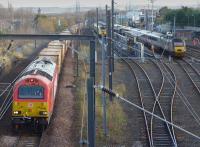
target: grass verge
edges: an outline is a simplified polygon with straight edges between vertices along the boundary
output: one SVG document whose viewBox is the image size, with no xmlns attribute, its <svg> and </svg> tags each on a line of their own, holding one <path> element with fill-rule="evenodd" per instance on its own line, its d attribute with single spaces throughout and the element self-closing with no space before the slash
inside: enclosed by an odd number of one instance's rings
<svg viewBox="0 0 200 147">
<path fill-rule="evenodd" d="M 101 91 L 96 91 L 96 145 L 98 146 L 113 145 L 119 145 L 124 142 L 126 136 L 124 135 L 125 131 L 125 127 L 127 122 L 127 117 L 119 101 L 115 100 L 112 102 L 109 101 L 109 97 L 110 96 L 106 95 L 106 104 L 107 110 L 106 108 L 107 118 L 106 116 L 107 122 L 106 121 L 108 133 L 106 136 L 103 129 L 103 109 L 102 104 Z M 88 71 L 85 71 L 85 68 L 82 63 L 79 71 L 81 71 L 79 74 L 80 76 L 76 84 L 77 86 L 76 91 L 78 98 L 79 102 L 77 102 L 77 107 L 81 108 L 80 109 L 80 117 L 79 121 L 80 127 L 80 133 L 82 137 L 83 140 L 87 139 L 87 88 L 86 81 L 88 77 Z M 124 95 L 126 91 L 125 85 L 123 84 L 118 84 L 114 85 L 115 89 L 120 95 Z M 82 46 L 81 49 L 82 49 L 80 55 L 82 55 L 83 56 L 78 58 L 86 61 L 85 58 L 89 53 L 89 48 L 86 46 Z M 97 65 L 96 68 L 96 83 L 101 83 L 101 65 Z M 88 70 L 89 65 L 86 65 Z"/>
</svg>

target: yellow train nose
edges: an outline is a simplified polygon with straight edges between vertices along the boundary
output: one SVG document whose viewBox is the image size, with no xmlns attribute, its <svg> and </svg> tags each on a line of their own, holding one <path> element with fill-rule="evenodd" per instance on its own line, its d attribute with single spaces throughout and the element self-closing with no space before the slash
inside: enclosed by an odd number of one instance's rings
<svg viewBox="0 0 200 147">
<path fill-rule="evenodd" d="M 183 57 L 186 51 L 186 48 L 184 47 L 175 47 L 175 56 L 179 57 Z"/>
<path fill-rule="evenodd" d="M 41 112 L 45 112 L 43 113 L 42 114 L 43 115 L 48 116 L 48 106 L 46 102 L 36 102 L 32 103 L 26 102 L 14 102 L 13 105 L 13 111 L 12 109 L 13 113 L 12 112 L 13 116 L 17 116 L 32 117 L 38 117 L 36 116 L 40 117 L 40 115 L 41 117 Z"/>
</svg>

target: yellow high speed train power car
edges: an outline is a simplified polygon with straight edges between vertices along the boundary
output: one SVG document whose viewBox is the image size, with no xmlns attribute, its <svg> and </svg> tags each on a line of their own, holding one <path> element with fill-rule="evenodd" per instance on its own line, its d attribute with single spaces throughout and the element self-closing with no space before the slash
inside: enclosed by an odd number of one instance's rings
<svg viewBox="0 0 200 147">
<path fill-rule="evenodd" d="M 106 37 L 107 33 L 105 24 L 104 24 L 100 22 L 99 22 L 98 26 L 95 22 L 94 27 L 94 29 L 96 33 L 97 33 L 99 37 Z"/>
<path fill-rule="evenodd" d="M 115 32 L 127 37 L 128 42 L 134 43 L 136 41 L 134 40 L 136 37 L 137 41 L 138 41 L 142 42 L 144 45 L 152 48 L 158 51 L 162 51 L 167 52 L 173 56 L 182 58 L 183 57 L 185 56 L 186 50 L 186 45 L 184 40 L 171 36 L 166 35 L 161 33 L 144 30 L 136 28 L 132 28 L 118 25 L 117 28 L 116 30 L 115 28 Z"/>
</svg>

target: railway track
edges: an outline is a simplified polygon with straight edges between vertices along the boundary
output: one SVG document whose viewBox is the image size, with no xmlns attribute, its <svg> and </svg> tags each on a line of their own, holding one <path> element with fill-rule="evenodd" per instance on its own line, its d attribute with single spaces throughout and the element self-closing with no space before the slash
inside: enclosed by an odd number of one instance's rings
<svg viewBox="0 0 200 147">
<path fill-rule="evenodd" d="M 170 121 L 171 116 L 172 114 L 170 113 L 171 107 L 171 101 L 169 101 L 171 96 L 172 95 L 174 94 L 173 89 L 170 92 L 169 90 L 165 91 L 168 86 L 166 86 L 166 79 L 165 79 L 161 69 L 157 64 L 158 63 L 154 62 L 152 63 L 157 67 L 160 72 L 162 82 L 161 80 L 160 84 L 161 82 L 160 88 L 156 94 L 155 87 L 152 83 L 149 76 L 141 66 L 140 67 L 141 70 L 145 73 L 146 77 L 148 80 L 154 95 L 154 103 L 152 109 L 152 113 L 153 113 L 169 121 Z M 172 133 L 170 126 L 164 122 L 161 121 L 151 116 L 150 126 L 151 134 L 152 146 L 176 146 L 176 143 L 175 138 Z M 162 101 L 162 106 L 161 104 Z"/>
<path fill-rule="evenodd" d="M 156 96 L 159 100 L 160 105 L 161 103 L 161 107 L 160 109 L 158 104 L 154 104 L 154 113 L 163 118 L 161 108 L 163 109 L 163 113 L 165 114 L 167 120 L 173 123 L 173 122 L 177 123 L 186 128 L 192 132 L 195 132 L 195 134 L 199 134 L 198 130 L 199 130 L 200 121 L 198 103 L 198 99 L 200 95 L 200 76 L 199 72 L 194 65 L 187 61 L 187 57 L 196 61 L 200 61 L 200 51 L 194 48 L 194 51 L 189 54 L 188 52 L 185 59 L 179 61 L 181 65 L 180 66 L 183 70 L 179 73 L 187 75 L 187 78 L 181 78 L 181 81 L 190 89 L 190 87 L 194 87 L 193 90 L 186 90 L 179 85 L 180 81 L 180 77 L 176 77 L 174 66 L 168 65 L 161 61 L 157 62 L 163 71 L 164 77 L 164 82 L 160 89 L 160 94 L 158 91 Z M 147 132 L 147 136 L 150 134 L 149 140 L 149 146 L 178 146 L 178 144 L 181 146 L 187 146 L 192 144 L 199 146 L 198 141 L 186 135 L 186 139 L 185 137 L 184 140 L 181 140 L 185 135 L 178 131 L 177 131 L 175 137 L 175 132 L 174 128 L 170 126 L 167 128 L 165 124 L 161 126 L 157 125 L 159 120 L 155 119 L 152 119 L 152 127 L 147 129 L 151 131 L 151 133 Z M 181 108 L 177 108 L 178 104 L 175 104 L 175 99 L 181 99 L 180 103 L 184 102 L 184 109 L 179 115 L 179 120 L 173 116 L 173 113 L 176 113 L 176 110 Z M 161 134 L 167 134 L 161 132 L 166 129 L 170 131 L 167 137 L 165 135 L 159 136 Z M 162 144 L 161 140 L 166 140 L 170 135 L 170 139 L 166 141 L 170 144 Z M 137 68 L 134 68 L 134 71 L 137 72 Z M 147 122 L 147 115 L 144 122 Z M 191 124 L 194 124 L 194 127 L 191 127 Z M 137 80 L 137 84 L 138 84 L 140 80 Z M 159 139 L 155 139 L 158 135 Z M 125 61 L 130 62 L 129 59 Z M 188 114 L 184 114 L 185 111 Z M 165 125 L 165 128 L 161 127 Z M 188 97 L 187 93 L 190 94 Z M 192 93 L 194 89 L 194 94 Z M 144 103 L 142 107 L 144 108 Z M 155 132 L 152 130 L 156 130 Z M 189 118 L 188 113 L 190 116 Z"/>
<path fill-rule="evenodd" d="M 172 103 L 176 92 L 176 86 L 173 85 L 172 88 L 168 81 L 167 76 L 173 76 L 169 74 L 165 76 L 160 66 L 158 66 L 157 62 L 153 61 L 153 63 L 159 70 L 161 76 L 162 74 L 162 81 L 160 87 L 160 89 L 157 94 L 156 100 L 154 103 L 153 109 L 152 112 L 165 119 L 171 122 L 172 115 L 171 111 L 173 107 Z M 171 127 L 167 124 L 153 117 L 151 117 L 151 135 L 153 143 L 152 142 L 153 146 L 177 146 L 175 136 Z"/>
<path fill-rule="evenodd" d="M 162 76 L 162 80 L 160 88 L 158 93 L 157 94 L 147 72 L 145 70 L 140 64 L 133 60 L 129 61 L 124 59 L 122 59 L 128 66 L 130 69 L 136 80 L 137 85 L 140 99 L 141 101 L 141 106 L 147 110 L 148 110 L 161 117 L 169 121 L 171 121 L 172 117 L 172 113 L 171 113 L 173 105 L 174 104 L 172 104 L 176 89 L 175 87 L 170 89 L 169 93 L 172 93 L 169 95 L 165 95 L 164 84 L 165 80 L 161 70 L 159 66 L 155 63 L 153 62 L 160 71 L 160 72 Z M 143 113 L 146 131 L 146 137 L 148 141 L 148 146 L 177 146 L 173 128 L 171 127 L 166 123 L 156 119 L 155 118 L 148 115 L 144 112 Z M 162 104 L 161 106 L 160 99 L 164 99 L 164 96 L 166 100 L 162 100 Z M 169 98 L 170 102 L 167 101 Z M 163 106 L 164 104 L 168 106 Z"/>
<path fill-rule="evenodd" d="M 1 79 L 0 88 L 0 124 L 1 122 L 0 129 L 0 140 L 4 141 L 2 142 L 1 142 L 3 146 L 8 142 L 9 144 L 9 138 L 7 142 L 7 139 L 4 140 L 4 137 L 5 139 L 7 135 L 9 137 L 11 136 L 15 138 L 17 140 L 16 144 L 14 141 L 12 145 L 13 146 L 20 146 L 21 143 L 18 145 L 17 143 L 22 141 L 18 141 L 21 140 L 23 135 L 16 133 L 13 132 L 11 122 L 11 107 L 10 107 L 12 103 L 12 90 L 14 83 L 22 73 L 25 69 L 36 57 L 40 50 L 46 46 L 47 45 L 40 45 L 27 59 L 18 62 L 14 64 L 12 70 L 7 74 L 2 74 L 0 78 Z M 26 147 L 30 146 L 28 144 L 26 145 L 22 145 L 23 146 L 28 146 Z M 38 144 L 34 146 L 40 146 Z M 40 136 L 36 137 L 39 138 L 40 138 Z"/>
<path fill-rule="evenodd" d="M 192 66 L 193 66 L 191 63 L 184 59 L 182 60 L 175 60 L 175 63 L 169 65 L 177 76 L 177 89 L 176 98 L 173 103 L 176 110 L 173 111 L 173 121 L 175 124 L 179 124 L 180 126 L 184 126 L 185 129 L 199 135 L 200 120 L 199 113 L 200 113 L 199 108 L 199 96 L 200 96 L 198 88 L 198 81 L 200 81 L 199 77 L 195 70 Z M 193 138 L 183 133 L 176 130 L 175 130 L 177 138 L 178 145 L 181 146 L 190 146 L 191 144 L 195 146 L 199 146 L 199 142 Z"/>
<path fill-rule="evenodd" d="M 3 94 L 4 91 L 8 91 L 8 87 L 9 88 L 11 83 L 0 83 L 0 96 L 2 91 Z"/>
<path fill-rule="evenodd" d="M 4 117 L 7 113 L 10 108 L 11 105 L 13 100 L 12 97 L 12 89 L 15 82 L 23 73 L 29 65 L 28 65 L 19 73 L 11 83 L 4 83 L 0 84 L 0 86 L 2 90 L 0 96 L 1 98 L 2 96 L 3 100 L 0 106 L 0 120 L 3 121 Z M 16 135 L 17 135 L 15 144 L 12 146 L 17 147 L 35 147 L 39 146 L 40 140 L 41 135 L 33 135 L 31 134 L 27 135 L 27 133 L 20 132 L 19 134 L 17 133 L 11 134 Z M 11 125 L 10 123 L 10 127 L 11 129 Z"/>
<path fill-rule="evenodd" d="M 29 65 L 25 67 L 15 78 L 11 83 L 0 83 L 1 93 L 0 92 L 0 97 L 3 97 L 4 99 L 1 105 L 0 106 L 0 120 L 3 119 L 4 116 L 10 107 L 12 103 L 13 99 L 12 101 L 12 92 L 14 84 L 16 81 L 23 73 L 27 68 Z"/>
<path fill-rule="evenodd" d="M 150 91 L 141 85 L 141 81 L 143 81 L 143 83 L 147 82 L 146 78 L 144 74 L 139 75 L 136 71 L 133 66 L 128 60 L 122 59 L 128 66 L 135 79 L 137 84 L 137 88 L 139 95 L 140 101 L 142 108 L 148 107 L 144 105 L 143 100 L 145 97 L 151 99 L 152 99 L 152 95 L 153 95 L 152 91 Z M 149 125 L 150 117 L 149 118 L 145 112 L 143 112 L 144 121 L 146 133 L 145 135 L 146 141 L 144 141 L 142 142 L 148 146 L 152 146 L 152 143 L 150 133 Z M 145 94 L 146 95 L 142 95 L 145 93 L 142 94 L 142 90 L 145 90 L 146 89 Z M 149 105 L 153 105 L 154 104 L 150 101 Z M 151 107 L 153 106 L 149 106 L 149 111 L 151 111 Z"/>
<path fill-rule="evenodd" d="M 178 62 L 178 63 L 183 70 L 184 70 L 188 77 L 191 81 L 194 86 L 198 92 L 198 93 L 200 97 L 200 74 L 194 66 L 186 60 L 182 59 L 184 60 Z"/>
<path fill-rule="evenodd" d="M 198 47 L 188 46 L 187 45 L 188 48 L 186 53 L 187 57 L 195 59 L 199 61 L 200 59 L 200 49 Z"/>
<path fill-rule="evenodd" d="M 40 141 L 40 136 L 38 135 L 19 135 L 17 138 L 17 140 L 13 147 L 39 147 Z"/>
<path fill-rule="evenodd" d="M 161 67 L 162 68 L 165 80 L 164 87 L 160 95 L 160 102 L 162 106 L 162 107 L 166 107 L 166 109 L 163 109 L 168 111 L 164 111 L 164 115 L 165 114 L 168 121 L 172 123 L 174 123 L 174 117 L 173 112 L 175 112 L 174 105 L 175 98 L 177 98 L 176 95 L 178 91 L 177 89 L 178 85 L 177 82 L 177 78 L 174 72 L 170 67 L 169 65 L 162 61 L 158 61 L 158 63 Z M 177 144 L 177 140 L 175 135 L 175 131 L 173 126 L 169 126 L 170 132 L 171 137 L 173 137 L 173 146 L 178 146 Z"/>
</svg>

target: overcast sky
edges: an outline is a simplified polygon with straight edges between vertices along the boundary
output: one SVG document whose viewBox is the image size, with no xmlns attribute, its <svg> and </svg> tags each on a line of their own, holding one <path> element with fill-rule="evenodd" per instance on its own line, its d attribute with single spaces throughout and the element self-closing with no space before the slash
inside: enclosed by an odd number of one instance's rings
<svg viewBox="0 0 200 147">
<path fill-rule="evenodd" d="M 2 4 L 7 7 L 8 1 L 13 4 L 14 7 L 71 7 L 75 6 L 75 4 L 76 0 L 4 0 L 0 0 L 0 4 Z M 174 6 L 195 6 L 200 5 L 200 0 L 155 0 L 155 5 L 159 5 Z M 84 7 L 89 6 L 105 6 L 105 4 L 110 4 L 110 1 L 112 0 L 78 0 L 80 1 L 80 5 Z M 132 4 L 137 5 L 147 5 L 148 1 L 148 0 L 115 0 L 115 1 L 119 7 L 120 5 L 124 6 L 130 2 L 128 1 L 131 1 Z"/>
</svg>

